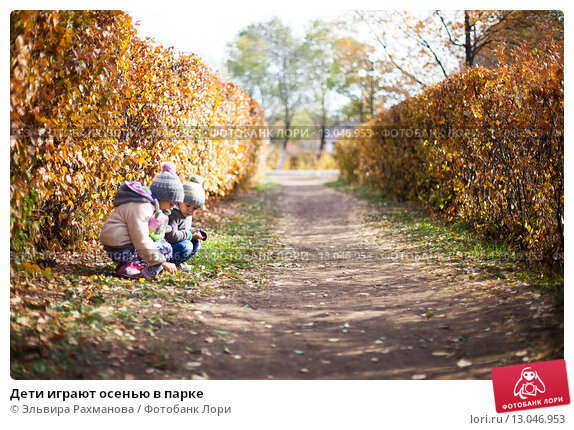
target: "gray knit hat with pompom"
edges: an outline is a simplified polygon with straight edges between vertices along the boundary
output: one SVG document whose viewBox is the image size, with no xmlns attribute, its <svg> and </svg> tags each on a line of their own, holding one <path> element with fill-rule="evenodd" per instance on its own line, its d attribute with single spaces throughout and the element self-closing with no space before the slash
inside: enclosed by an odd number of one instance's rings
<svg viewBox="0 0 574 430">
<path fill-rule="evenodd" d="M 203 208 L 205 204 L 206 194 L 204 189 L 202 185 L 204 181 L 204 178 L 198 175 L 192 175 L 189 180 L 183 185 L 184 193 L 184 202 L 198 206 L 198 207 Z"/>
<path fill-rule="evenodd" d="M 162 172 L 155 176 L 151 184 L 150 189 L 153 195 L 159 200 L 179 202 L 182 202 L 184 197 L 184 192 L 182 183 L 176 173 L 176 165 L 171 162 L 166 162 L 162 164 Z"/>
</svg>

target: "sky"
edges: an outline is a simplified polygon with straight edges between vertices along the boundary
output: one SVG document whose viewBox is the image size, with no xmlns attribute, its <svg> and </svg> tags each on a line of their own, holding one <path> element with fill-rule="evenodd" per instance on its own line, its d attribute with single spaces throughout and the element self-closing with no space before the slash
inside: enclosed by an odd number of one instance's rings
<svg viewBox="0 0 574 430">
<path fill-rule="evenodd" d="M 160 44 L 166 47 L 173 46 L 176 51 L 191 52 L 201 57 L 204 62 L 219 72 L 223 73 L 227 50 L 227 44 L 232 41 L 239 32 L 250 24 L 267 21 L 278 16 L 284 23 L 288 24 L 297 32 L 302 34 L 304 26 L 313 19 L 331 20 L 345 14 L 346 10 L 342 8 L 305 9 L 301 8 L 283 9 L 263 9 L 255 8 L 210 10 L 146 9 L 133 8 L 126 10 L 135 22 L 140 21 L 136 28 L 140 37 L 150 37 Z"/>
<path fill-rule="evenodd" d="M 383 4 L 377 0 L 288 0 L 284 2 L 276 2 L 256 0 L 214 0 L 204 1 L 200 4 L 193 2 L 148 2 L 141 0 L 137 2 L 131 1 L 114 4 L 112 8 L 127 11 L 139 25 L 135 26 L 140 37 L 150 37 L 165 47 L 173 46 L 176 51 L 190 52 L 199 55 L 205 63 L 221 74 L 225 73 L 225 62 L 227 51 L 227 44 L 233 40 L 240 30 L 253 23 L 268 21 L 274 17 L 278 17 L 302 35 L 304 26 L 312 20 L 317 18 L 327 21 L 351 14 L 351 9 L 379 9 L 391 6 L 410 9 L 467 9 L 471 4 L 462 5 L 451 0 L 429 3 L 410 0 L 403 0 L 398 4 Z M 516 8 L 516 1 L 498 0 L 492 8 Z M 527 8 L 531 0 L 521 0 L 520 5 Z M 373 44 L 378 45 L 367 33 L 366 39 Z M 489 8 L 488 0 L 479 8 Z M 105 9 L 105 5 L 97 7 Z M 544 7 L 552 8 L 550 4 Z"/>
</svg>

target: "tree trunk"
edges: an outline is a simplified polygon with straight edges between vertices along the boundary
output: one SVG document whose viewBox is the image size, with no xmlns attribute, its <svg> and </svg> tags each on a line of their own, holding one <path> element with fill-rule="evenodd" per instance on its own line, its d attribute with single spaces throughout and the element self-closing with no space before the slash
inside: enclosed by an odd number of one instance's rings
<svg viewBox="0 0 574 430">
<path fill-rule="evenodd" d="M 473 56 L 471 32 L 472 29 L 470 23 L 470 18 L 469 13 L 466 9 L 465 12 L 464 24 L 465 32 L 465 62 L 467 67 L 470 68 L 473 66 L 474 60 Z"/>
<path fill-rule="evenodd" d="M 320 158 L 325 148 L 326 142 L 326 138 L 325 133 L 326 135 L 327 121 L 327 109 L 325 103 L 325 96 L 324 94 L 323 99 L 321 115 L 321 137 L 318 158 Z"/>
<path fill-rule="evenodd" d="M 281 170 L 283 167 L 284 163 L 286 159 L 286 140 L 282 145 L 281 149 L 281 153 L 279 162 L 276 168 L 276 170 Z"/>
<path fill-rule="evenodd" d="M 290 120 L 290 114 L 289 110 L 286 109 L 285 116 L 285 135 L 284 140 L 282 144 L 282 149 L 280 158 L 277 168 L 276 166 L 276 170 L 281 170 L 286 159 L 287 153 L 287 144 L 289 140 Z"/>
</svg>

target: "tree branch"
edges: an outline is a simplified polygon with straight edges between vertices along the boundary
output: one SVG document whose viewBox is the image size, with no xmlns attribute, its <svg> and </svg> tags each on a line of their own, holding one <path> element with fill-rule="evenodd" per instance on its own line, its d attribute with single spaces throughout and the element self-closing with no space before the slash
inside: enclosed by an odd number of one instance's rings
<svg viewBox="0 0 574 430">
<path fill-rule="evenodd" d="M 400 71 L 413 80 L 419 84 L 424 88 L 428 86 L 404 69 L 395 61 L 393 57 L 388 50 L 386 44 L 377 34 L 374 30 L 371 25 L 365 17 L 359 11 L 355 11 L 359 16 L 366 24 L 368 26 L 369 30 L 374 36 L 379 43 L 380 43 L 392 64 Z"/>
<path fill-rule="evenodd" d="M 448 74 L 443 66 L 441 61 L 436 53 L 432 48 L 426 39 L 421 36 L 419 32 L 411 27 L 408 23 L 403 15 L 401 15 L 403 21 L 407 29 L 410 29 L 416 36 L 415 38 L 406 32 L 405 33 L 408 37 L 412 39 L 418 44 L 422 46 L 428 50 L 432 55 L 443 73 L 444 77 L 448 77 Z"/>
<path fill-rule="evenodd" d="M 452 36 L 448 27 L 444 19 L 438 10 L 435 11 L 435 12 L 439 17 L 447 33 L 449 40 L 452 44 L 456 46 L 463 47 L 464 45 L 464 43 L 458 43 L 453 40 Z"/>
</svg>

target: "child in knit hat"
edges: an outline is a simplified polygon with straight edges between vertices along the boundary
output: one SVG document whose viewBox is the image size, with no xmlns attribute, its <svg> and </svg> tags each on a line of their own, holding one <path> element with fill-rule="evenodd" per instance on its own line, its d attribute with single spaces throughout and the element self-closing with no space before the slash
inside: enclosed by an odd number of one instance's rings
<svg viewBox="0 0 574 430">
<path fill-rule="evenodd" d="M 207 235 L 202 229 L 192 229 L 192 217 L 194 213 L 204 207 L 206 195 L 202 185 L 204 180 L 200 175 L 193 175 L 188 182 L 183 185 L 184 193 L 183 202 L 179 203 L 178 207 L 173 210 L 169 217 L 169 225 L 171 231 L 165 234 L 167 241 L 171 243 L 173 251 L 170 262 L 183 269 L 189 269 L 185 263 L 187 261 L 198 252 L 201 246 L 201 241 L 207 239 Z"/>
<path fill-rule="evenodd" d="M 105 222 L 100 235 L 100 240 L 111 259 L 118 265 L 117 270 L 118 274 L 124 277 L 153 279 L 164 269 L 171 273 L 176 273 L 176 266 L 168 261 L 172 254 L 172 246 L 163 238 L 168 228 L 168 215 L 175 204 L 183 200 L 183 186 L 176 173 L 176 166 L 169 162 L 162 165 L 162 172 L 155 176 L 149 189 L 136 181 L 122 184 L 114 197 L 114 210 Z"/>
</svg>

